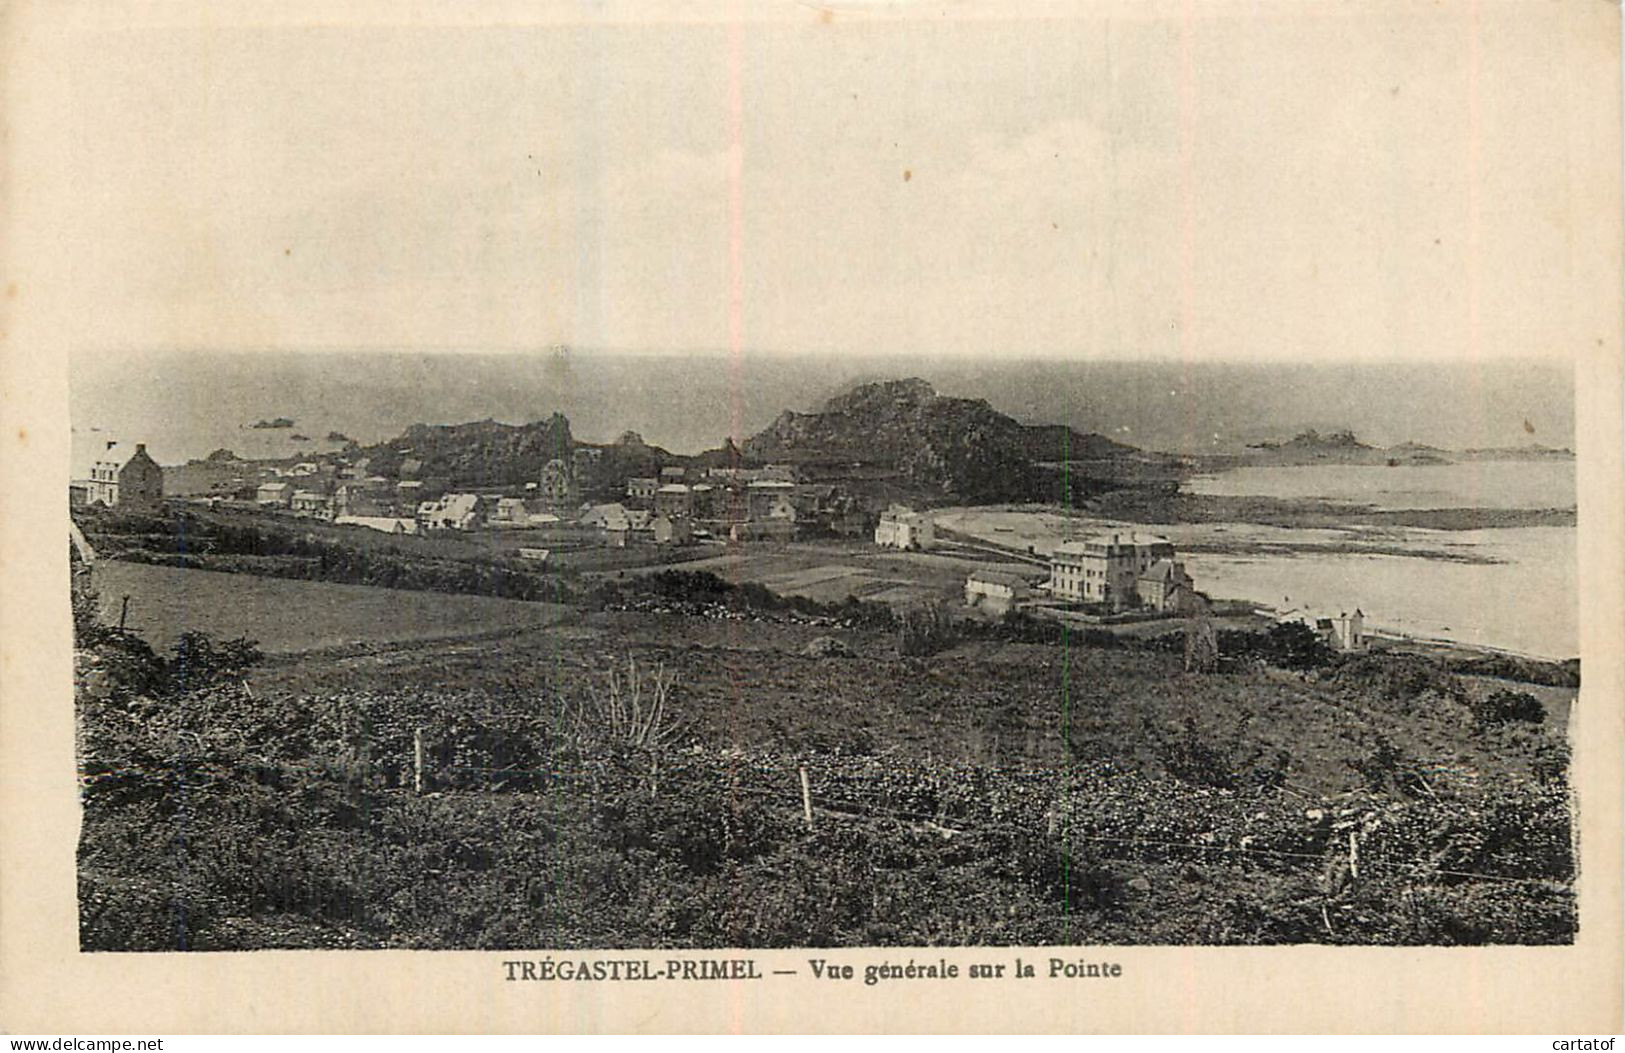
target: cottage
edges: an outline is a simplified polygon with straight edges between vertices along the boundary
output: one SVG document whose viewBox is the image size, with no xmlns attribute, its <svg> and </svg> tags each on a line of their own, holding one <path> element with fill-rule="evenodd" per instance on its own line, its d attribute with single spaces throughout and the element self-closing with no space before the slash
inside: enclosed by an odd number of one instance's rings
<svg viewBox="0 0 1625 1053">
<path fill-rule="evenodd" d="M 763 521 L 771 519 L 794 519 L 793 511 L 787 515 L 781 509 L 791 504 L 795 488 L 793 482 L 777 479 L 759 479 L 750 483 L 746 490 L 746 510 L 747 518 L 754 521 Z"/>
<path fill-rule="evenodd" d="M 667 466 L 660 469 L 660 482 L 664 484 L 685 482 L 686 477 L 686 471 L 683 467 L 677 466 Z"/>
<path fill-rule="evenodd" d="M 647 477 L 635 477 L 627 479 L 626 496 L 629 500 L 640 502 L 652 502 L 659 487 L 660 483 L 658 479 Z"/>
<path fill-rule="evenodd" d="M 629 542 L 632 527 L 628 518 L 624 514 L 609 517 L 605 520 L 603 526 L 606 545 L 613 548 L 625 548 Z"/>
<path fill-rule="evenodd" d="M 332 507 L 328 497 L 319 491 L 307 490 L 297 490 L 290 496 L 289 507 L 295 514 L 320 518 L 329 518 Z"/>
<path fill-rule="evenodd" d="M 670 483 L 659 486 L 655 494 L 654 512 L 657 516 L 686 517 L 693 514 L 693 495 L 689 487 L 681 483 Z"/>
<path fill-rule="evenodd" d="M 765 519 L 735 523 L 729 527 L 728 537 L 735 542 L 757 541 L 789 541 L 795 538 L 797 527 L 793 521 L 785 520 L 769 520 Z"/>
<path fill-rule="evenodd" d="M 350 525 L 373 530 L 392 535 L 410 535 L 418 533 L 418 523 L 414 519 L 395 517 L 356 515 L 339 515 L 334 520 L 335 525 Z"/>
<path fill-rule="evenodd" d="M 1083 541 L 1062 543 L 1051 553 L 1051 576 L 1045 587 L 1058 598 L 1078 602 L 1106 605 L 1115 609 L 1124 609 L 1140 602 L 1138 579 L 1160 560 L 1171 560 L 1176 551 L 1168 538 L 1128 531 L 1101 535 Z"/>
<path fill-rule="evenodd" d="M 255 500 L 259 506 L 286 508 L 290 505 L 295 490 L 291 483 L 278 481 L 261 484 L 257 487 Z"/>
<path fill-rule="evenodd" d="M 967 578 L 965 586 L 965 606 L 979 608 L 989 613 L 1002 616 L 1030 597 L 1031 588 L 1027 580 L 1016 574 L 1005 571 L 981 569 L 971 573 Z"/>
<path fill-rule="evenodd" d="M 432 502 L 425 502 L 419 505 L 419 522 L 422 529 L 431 530 L 452 530 L 465 531 L 475 529 L 482 524 L 485 507 L 483 499 L 478 494 L 453 494 Z"/>
<path fill-rule="evenodd" d="M 509 527 L 529 525 L 531 515 L 524 499 L 515 497 L 499 497 L 490 511 L 489 520 L 492 525 Z"/>
<path fill-rule="evenodd" d="M 627 520 L 627 510 L 620 502 L 590 506 L 583 510 L 579 518 L 581 525 L 588 527 L 606 528 L 610 520 Z"/>
<path fill-rule="evenodd" d="M 90 479 L 84 482 L 87 503 L 107 506 L 149 510 L 155 508 L 163 498 L 163 471 L 149 455 L 144 443 L 136 444 L 133 452 L 126 457 L 117 456 L 119 443 L 108 443 L 104 457 L 93 465 Z"/>
<path fill-rule="evenodd" d="M 336 489 L 333 496 L 334 511 L 338 517 L 374 517 L 384 515 L 386 509 L 385 502 L 379 498 L 376 492 L 359 483 L 342 483 Z"/>
<path fill-rule="evenodd" d="M 660 515 L 653 520 L 653 533 L 656 544 L 665 545 L 677 545 L 690 543 L 693 539 L 692 521 L 688 517 Z"/>
<path fill-rule="evenodd" d="M 1339 652 L 1357 652 L 1367 650 L 1370 641 L 1364 631 L 1363 611 L 1358 608 L 1351 614 L 1343 610 L 1336 615 L 1302 608 L 1291 608 L 1276 612 L 1275 619 L 1278 623 L 1300 623 L 1307 626 L 1323 638 L 1330 647 Z"/>
<path fill-rule="evenodd" d="M 874 532 L 875 543 L 882 546 L 906 550 L 925 550 L 934 547 L 934 523 L 929 515 L 914 512 L 910 507 L 893 504 L 882 514 Z"/>
<path fill-rule="evenodd" d="M 1153 610 L 1170 613 L 1187 613 L 1192 609 L 1194 597 L 1194 581 L 1186 571 L 1182 562 L 1164 559 L 1156 562 L 1136 580 L 1136 593 L 1141 604 Z"/>
</svg>

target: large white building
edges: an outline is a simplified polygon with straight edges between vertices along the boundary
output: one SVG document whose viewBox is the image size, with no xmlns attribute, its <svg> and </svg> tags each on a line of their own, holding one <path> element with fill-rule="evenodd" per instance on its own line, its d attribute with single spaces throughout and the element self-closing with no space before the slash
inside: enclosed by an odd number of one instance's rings
<svg viewBox="0 0 1625 1053">
<path fill-rule="evenodd" d="M 1105 605 L 1118 610 L 1143 602 L 1138 582 L 1160 561 L 1172 561 L 1175 551 L 1172 542 L 1164 537 L 1131 531 L 1121 531 L 1058 545 L 1051 555 L 1051 577 L 1044 587 L 1058 598 L 1075 602 Z M 1184 587 L 1189 587 L 1190 580 L 1179 566 L 1179 573 Z"/>
<path fill-rule="evenodd" d="M 874 539 L 878 545 L 900 549 L 926 550 L 934 547 L 934 525 L 931 517 L 924 513 L 918 513 L 904 505 L 891 505 L 881 516 L 875 530 Z"/>
<path fill-rule="evenodd" d="M 117 443 L 108 443 L 104 457 L 92 466 L 90 479 L 85 482 L 87 503 L 129 508 L 150 509 L 157 506 L 163 495 L 163 471 L 147 452 L 145 444 L 136 444 L 133 453 L 123 454 Z"/>
</svg>

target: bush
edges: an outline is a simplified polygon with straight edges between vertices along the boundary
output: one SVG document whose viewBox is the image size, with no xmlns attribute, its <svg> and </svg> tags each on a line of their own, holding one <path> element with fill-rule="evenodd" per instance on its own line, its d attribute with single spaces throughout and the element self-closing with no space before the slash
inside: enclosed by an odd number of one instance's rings
<svg viewBox="0 0 1625 1053">
<path fill-rule="evenodd" d="M 173 655 L 165 667 L 170 690 L 182 693 L 212 686 L 225 681 L 238 679 L 250 668 L 264 659 L 254 640 L 239 638 L 217 644 L 210 634 L 198 631 L 182 632 L 173 649 Z"/>
<path fill-rule="evenodd" d="M 952 644 L 954 636 L 954 627 L 951 619 L 944 607 L 938 603 L 932 602 L 905 610 L 901 616 L 898 631 L 898 650 L 900 655 L 920 657 L 937 653 Z"/>
<path fill-rule="evenodd" d="M 1469 704 L 1474 716 L 1481 725 L 1497 725 L 1519 722 L 1539 725 L 1544 723 L 1545 716 L 1544 708 L 1535 696 L 1527 692 L 1518 692 L 1507 690 L 1499 690 Z"/>
</svg>

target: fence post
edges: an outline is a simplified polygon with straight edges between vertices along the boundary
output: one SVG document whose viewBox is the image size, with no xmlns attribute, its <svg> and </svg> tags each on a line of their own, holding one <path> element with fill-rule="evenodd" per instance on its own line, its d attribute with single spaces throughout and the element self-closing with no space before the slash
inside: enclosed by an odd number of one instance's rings
<svg viewBox="0 0 1625 1053">
<path fill-rule="evenodd" d="M 122 596 L 118 628 L 123 631 L 126 627 L 126 622 L 130 599 L 130 595 L 126 594 Z"/>
<path fill-rule="evenodd" d="M 809 831 L 813 829 L 814 824 L 810 792 L 810 787 L 808 773 L 805 765 L 800 765 L 799 770 L 799 775 L 805 821 Z"/>
<path fill-rule="evenodd" d="M 414 791 L 418 794 L 423 793 L 424 784 L 423 773 L 424 750 L 423 745 L 423 732 L 421 727 L 416 727 L 414 731 Z"/>
</svg>

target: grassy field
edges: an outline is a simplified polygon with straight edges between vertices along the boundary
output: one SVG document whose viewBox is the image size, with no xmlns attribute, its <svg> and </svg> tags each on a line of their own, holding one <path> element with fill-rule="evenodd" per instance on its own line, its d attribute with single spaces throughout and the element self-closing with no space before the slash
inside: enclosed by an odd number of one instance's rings
<svg viewBox="0 0 1625 1053">
<path fill-rule="evenodd" d="M 1035 577 L 1042 573 L 1024 564 L 1000 562 L 995 554 L 949 547 L 942 551 L 922 552 L 888 551 L 865 541 L 828 541 L 754 545 L 718 552 L 682 564 L 685 570 L 707 571 L 734 583 L 751 582 L 763 585 L 779 595 L 803 597 L 824 603 L 840 603 L 849 597 L 897 605 L 936 600 L 954 604 L 962 601 L 966 575 L 978 569 L 996 567 Z M 663 568 L 653 566 L 642 569 L 650 571 Z"/>
<path fill-rule="evenodd" d="M 93 572 L 105 619 L 116 625 L 124 595 L 130 597 L 127 626 L 159 650 L 168 650 L 182 631 L 202 627 L 218 638 L 250 637 L 269 655 L 379 641 L 408 642 L 540 626 L 557 621 L 566 610 L 558 606 L 478 596 L 409 591 L 107 561 L 101 561 Z"/>
</svg>

